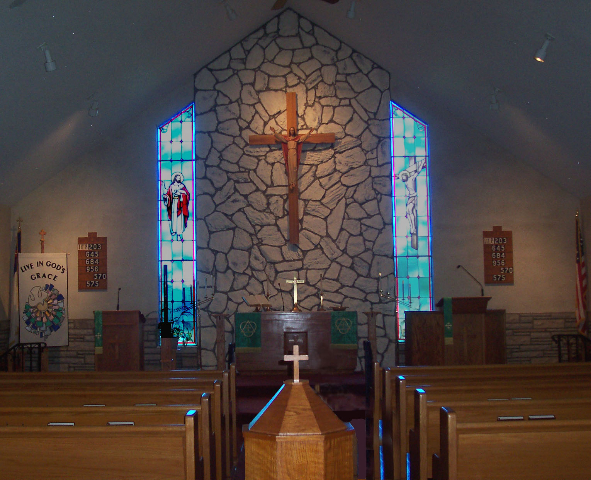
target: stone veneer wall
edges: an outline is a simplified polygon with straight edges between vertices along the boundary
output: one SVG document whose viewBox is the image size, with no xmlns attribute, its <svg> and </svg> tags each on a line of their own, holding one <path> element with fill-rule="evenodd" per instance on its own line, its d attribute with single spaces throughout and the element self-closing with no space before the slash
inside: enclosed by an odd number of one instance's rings
<svg viewBox="0 0 591 480">
<path fill-rule="evenodd" d="M 233 333 L 233 313 L 248 310 L 241 297 L 263 293 L 266 284 L 272 306 L 280 310 L 292 308 L 292 286 L 284 282 L 295 274 L 306 282 L 298 290 L 298 304 L 306 311 L 315 310 L 319 303 L 320 278 L 324 274 L 323 287 L 326 306 L 343 305 L 358 312 L 361 358 L 363 338 L 367 338 L 367 319 L 362 313 L 378 303 L 378 271 L 385 276 L 393 273 L 391 166 L 389 134 L 389 73 L 328 33 L 291 10 L 287 10 L 197 72 L 195 77 L 198 237 L 198 268 L 200 275 L 211 274 L 215 277 L 215 297 L 205 310 L 202 319 L 203 362 L 206 367 L 214 367 L 215 328 L 209 314 L 223 312 L 230 315 L 226 328 L 228 344 Z M 299 170 L 300 212 L 300 245 L 288 245 L 287 179 L 282 152 L 279 146 L 248 146 L 249 134 L 271 134 L 270 127 L 285 131 L 286 91 L 297 92 L 298 128 L 302 130 L 320 125 L 319 133 L 334 132 L 337 139 L 334 145 L 305 145 Z M 385 365 L 393 365 L 394 317 L 378 317 L 378 355 Z"/>
<path fill-rule="evenodd" d="M 551 336 L 555 334 L 577 334 L 575 314 L 571 312 L 561 313 L 511 314 L 506 315 L 506 335 L 507 363 L 556 363 L 558 359 L 557 346 L 551 341 Z"/>
</svg>

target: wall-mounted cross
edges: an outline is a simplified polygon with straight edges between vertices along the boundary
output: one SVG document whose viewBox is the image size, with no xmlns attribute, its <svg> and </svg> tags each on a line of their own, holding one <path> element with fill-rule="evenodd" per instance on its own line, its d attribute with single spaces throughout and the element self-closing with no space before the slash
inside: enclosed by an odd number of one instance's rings
<svg viewBox="0 0 591 480">
<path fill-rule="evenodd" d="M 299 346 L 294 344 L 293 349 L 293 355 L 284 355 L 284 361 L 294 361 L 294 383 L 299 383 L 299 361 L 304 361 L 309 359 L 308 355 L 299 355 Z"/>
<path fill-rule="evenodd" d="M 42 229 L 39 233 L 39 234 L 41 237 L 40 241 L 41 247 L 41 253 L 44 253 L 45 242 L 45 238 L 46 232 Z"/>
<path fill-rule="evenodd" d="M 289 242 L 293 244 L 299 244 L 298 187 L 298 181 L 297 174 L 301 155 L 302 143 L 332 143 L 336 140 L 334 133 L 320 134 L 312 134 L 313 129 L 304 135 L 298 135 L 297 131 L 297 113 L 296 92 L 286 92 L 286 99 L 287 108 L 286 117 L 287 135 L 281 135 L 273 130 L 273 135 L 251 135 L 249 138 L 249 145 L 270 145 L 278 143 L 282 144 L 289 184 L 288 193 L 289 223 Z"/>
</svg>

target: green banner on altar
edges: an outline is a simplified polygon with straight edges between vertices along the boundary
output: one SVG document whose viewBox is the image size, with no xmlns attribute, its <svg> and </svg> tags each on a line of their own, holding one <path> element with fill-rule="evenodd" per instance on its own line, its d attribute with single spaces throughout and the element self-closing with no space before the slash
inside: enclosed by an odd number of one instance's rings
<svg viewBox="0 0 591 480">
<path fill-rule="evenodd" d="M 341 349 L 357 349 L 357 313 L 354 311 L 333 311 L 331 315 L 331 347 Z"/>
<path fill-rule="evenodd" d="M 444 328 L 444 345 L 453 345 L 453 323 L 452 302 L 452 298 L 447 297 L 443 299 Z"/>
<path fill-rule="evenodd" d="M 257 352 L 261 351 L 261 312 L 253 312 L 251 313 L 235 313 L 235 340 L 236 352 Z"/>
</svg>

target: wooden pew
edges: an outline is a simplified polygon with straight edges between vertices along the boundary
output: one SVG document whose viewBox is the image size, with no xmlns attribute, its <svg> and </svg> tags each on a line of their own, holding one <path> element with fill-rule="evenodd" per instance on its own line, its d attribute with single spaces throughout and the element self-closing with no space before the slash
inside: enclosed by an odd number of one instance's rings
<svg viewBox="0 0 591 480">
<path fill-rule="evenodd" d="M 432 385 L 417 385 L 433 394 L 437 400 L 486 400 L 490 398 L 513 398 L 517 397 L 552 398 L 566 398 L 573 395 L 568 390 L 575 387 L 581 393 L 578 395 L 591 394 L 591 379 L 584 375 L 577 375 L 573 377 L 553 376 L 554 375 L 539 376 L 529 379 L 520 374 L 503 378 L 473 377 L 447 378 L 445 382 Z M 397 377 L 393 395 L 392 387 L 384 388 L 383 425 L 384 463 L 385 478 L 403 479 L 406 475 L 406 454 L 409 450 L 408 441 L 408 433 L 414 417 L 414 404 L 413 399 L 415 386 L 408 386 L 405 377 Z M 389 381 L 387 374 L 385 381 Z"/>
<path fill-rule="evenodd" d="M 423 389 L 416 389 L 414 397 L 414 424 L 409 433 L 410 475 L 411 480 L 426 480 L 431 477 L 431 459 L 433 454 L 439 453 L 440 429 L 440 409 L 444 406 L 453 409 L 456 413 L 457 421 L 464 423 L 506 421 L 516 421 L 520 418 L 526 421 L 544 421 L 552 418 L 556 420 L 566 420 L 591 419 L 591 398 L 573 398 L 558 400 L 520 400 L 498 401 L 428 401 L 429 397 Z"/>
<path fill-rule="evenodd" d="M 145 386 L 157 387 L 161 384 L 167 388 L 197 388 L 204 383 L 211 383 L 217 380 L 221 381 L 222 389 L 222 411 L 224 426 L 224 452 L 228 452 L 226 464 L 226 476 L 230 476 L 232 463 L 237 461 L 238 454 L 236 414 L 236 371 L 235 364 L 231 364 L 229 371 L 209 370 L 190 370 L 123 372 L 66 372 L 22 373 L 16 372 L 0 373 L 0 390 L 8 389 L 10 385 L 17 385 L 16 388 L 23 389 L 21 381 L 26 381 L 27 388 L 33 385 L 48 385 L 52 387 L 58 383 L 65 385 L 72 384 L 79 389 L 86 388 L 87 383 L 107 383 L 113 387 L 102 387 L 116 389 L 120 385 L 141 384 Z"/>
<path fill-rule="evenodd" d="M 221 480 L 224 476 L 229 477 L 231 470 L 231 454 L 228 448 L 230 431 L 228 427 L 224 430 L 222 426 L 228 423 L 223 418 L 222 401 L 222 387 L 218 379 L 204 384 L 202 388 L 158 388 L 144 383 L 136 384 L 131 382 L 124 386 L 118 382 L 115 386 L 103 382 L 93 387 L 92 382 L 84 384 L 84 388 L 77 388 L 75 384 L 65 385 L 59 383 L 50 389 L 45 383 L 36 390 L 34 386 L 23 390 L 16 388 L 0 389 L 0 407 L 18 406 L 39 407 L 63 406 L 80 407 L 87 405 L 124 406 L 132 407 L 178 405 L 187 406 L 198 405 L 203 393 L 209 393 L 211 397 L 215 454 L 215 470 L 217 480 Z"/>
<path fill-rule="evenodd" d="M 0 461 L 3 477 L 12 479 L 45 478 L 76 479 L 83 478 L 93 480 L 108 478 L 209 480 L 212 476 L 208 443 L 203 441 L 207 433 L 200 436 L 196 433 L 200 429 L 206 433 L 209 422 L 209 395 L 205 393 L 201 399 L 200 424 L 196 425 L 197 410 L 191 410 L 185 413 L 183 425 L 99 426 L 92 425 L 58 426 L 0 426 Z"/>
<path fill-rule="evenodd" d="M 591 438 L 591 419 L 544 421 L 459 423 L 453 409 L 443 407 L 440 414 L 441 434 L 440 438 L 441 454 L 433 456 L 433 480 L 457 480 L 470 479 L 491 480 L 514 480 L 551 479 L 588 480 L 590 474 L 589 459 L 587 453 Z"/>
</svg>

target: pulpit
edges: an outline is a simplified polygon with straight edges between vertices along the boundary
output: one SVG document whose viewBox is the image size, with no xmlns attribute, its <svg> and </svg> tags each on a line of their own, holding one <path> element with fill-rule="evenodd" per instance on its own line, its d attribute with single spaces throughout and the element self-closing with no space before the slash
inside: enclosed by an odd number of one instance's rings
<svg viewBox="0 0 591 480">
<path fill-rule="evenodd" d="M 135 371 L 144 370 L 143 326 L 146 318 L 137 310 L 131 311 L 102 311 L 102 340 L 103 354 L 95 354 L 95 371 Z"/>
<path fill-rule="evenodd" d="M 505 320 L 505 310 L 487 310 L 487 304 L 491 297 L 455 297 L 441 300 L 437 303 L 440 311 L 414 312 L 406 312 L 405 317 L 406 334 L 405 347 L 405 365 L 474 365 L 506 363 Z"/>
</svg>

